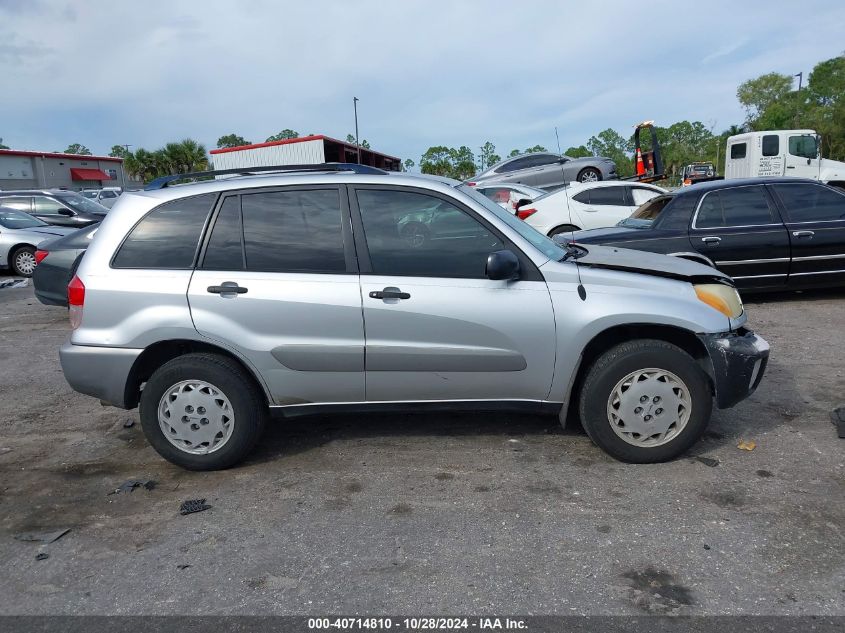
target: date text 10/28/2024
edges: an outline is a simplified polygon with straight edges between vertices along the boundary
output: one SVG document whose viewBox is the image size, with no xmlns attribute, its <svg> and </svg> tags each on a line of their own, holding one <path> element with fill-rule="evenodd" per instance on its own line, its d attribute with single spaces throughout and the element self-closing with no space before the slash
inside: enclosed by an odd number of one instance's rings
<svg viewBox="0 0 845 633">
<path fill-rule="evenodd" d="M 445 630 L 524 630 L 528 628 L 525 620 L 517 618 L 481 617 L 472 618 L 464 617 L 422 617 L 400 618 L 378 617 L 339 617 L 335 618 L 308 618 L 308 630 L 400 630 L 404 631 Z"/>
</svg>

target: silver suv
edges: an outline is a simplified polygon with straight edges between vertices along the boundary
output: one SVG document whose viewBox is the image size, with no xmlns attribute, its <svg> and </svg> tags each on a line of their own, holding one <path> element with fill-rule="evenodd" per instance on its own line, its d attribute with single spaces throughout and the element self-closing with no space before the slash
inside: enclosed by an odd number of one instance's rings
<svg viewBox="0 0 845 633">
<path fill-rule="evenodd" d="M 289 415 L 336 410 L 405 409 L 516 409 L 579 417 L 590 437 L 613 457 L 630 462 L 657 462 L 673 458 L 696 442 L 707 425 L 713 404 L 728 408 L 750 394 L 762 379 L 769 345 L 746 328 L 741 300 L 728 277 L 709 267 L 673 257 L 600 246 L 561 245 L 539 233 L 469 186 L 453 181 L 385 172 L 355 164 L 253 169 L 267 174 L 215 172 L 217 179 L 177 186 L 177 177 L 164 178 L 141 192 L 125 193 L 104 220 L 67 290 L 73 334 L 60 351 L 63 371 L 72 388 L 124 409 L 138 406 L 147 441 L 165 458 L 188 469 L 220 469 L 241 461 L 257 443 L 270 413 Z"/>
</svg>

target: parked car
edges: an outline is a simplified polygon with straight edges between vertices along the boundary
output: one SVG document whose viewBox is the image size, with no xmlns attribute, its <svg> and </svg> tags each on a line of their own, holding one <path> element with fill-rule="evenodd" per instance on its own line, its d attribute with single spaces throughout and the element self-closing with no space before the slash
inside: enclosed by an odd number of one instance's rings
<svg viewBox="0 0 845 633">
<path fill-rule="evenodd" d="M 716 173 L 715 165 L 711 162 L 695 162 L 684 166 L 681 175 L 681 186 L 690 186 L 697 183 L 714 180 L 720 178 Z"/>
<path fill-rule="evenodd" d="M 740 297 L 727 276 L 703 264 L 625 249 L 558 245 L 462 182 L 385 172 L 368 166 L 335 164 L 277 168 L 271 174 L 236 176 L 171 187 L 172 178 L 160 179 L 142 192 L 128 194 L 103 221 L 67 289 L 72 335 L 59 352 L 65 377 L 74 389 L 124 409 L 139 406 L 144 435 L 161 456 L 187 469 L 225 469 L 245 458 L 258 441 L 271 411 L 289 415 L 339 410 L 508 409 L 555 412 L 564 423 L 572 399 L 592 440 L 616 458 L 633 462 L 661 462 L 686 451 L 704 432 L 713 406 L 732 407 L 758 386 L 767 364 L 768 344 L 748 329 Z M 399 229 L 409 216 L 448 212 L 450 239 L 437 239 L 438 224 L 421 246 L 409 243 Z"/>
<path fill-rule="evenodd" d="M 518 208 L 517 216 L 522 219 L 542 233 L 550 236 L 579 230 L 612 226 L 631 215 L 638 207 L 654 197 L 665 194 L 666 190 L 651 184 L 625 182 L 617 180 L 587 183 L 573 183 L 562 189 L 550 193 Z"/>
<path fill-rule="evenodd" d="M 122 190 L 118 187 L 107 187 L 100 189 L 84 189 L 79 193 L 88 199 L 98 203 L 109 209 L 113 206 L 122 192 Z"/>
<path fill-rule="evenodd" d="M 518 184 L 484 184 L 476 186 L 476 190 L 495 202 L 500 206 L 514 215 L 518 204 L 524 201 L 530 202 L 541 196 L 545 196 L 548 192 L 542 189 Z"/>
<path fill-rule="evenodd" d="M 48 224 L 78 228 L 102 221 L 109 209 L 75 192 L 67 191 L 41 190 L 8 190 L 0 192 L 0 205 L 22 211 L 40 219 Z"/>
<path fill-rule="evenodd" d="M 618 179 L 615 163 L 610 158 L 598 157 L 574 158 L 565 155 L 543 152 L 526 154 L 506 159 L 492 166 L 472 179 L 472 184 L 512 183 L 523 184 L 548 190 L 554 190 L 574 181 L 583 182 Z"/>
<path fill-rule="evenodd" d="M 24 277 L 31 277 L 36 267 L 37 262 L 35 253 L 40 244 L 49 239 L 69 233 L 72 229 L 51 226 L 44 222 L 23 212 L 10 208 L 0 206 L 0 268 L 9 269 L 16 275 Z"/>
<path fill-rule="evenodd" d="M 33 276 L 33 284 L 36 298 L 42 303 L 48 305 L 67 306 L 67 287 L 75 273 L 79 264 L 100 224 L 95 224 L 84 228 L 75 230 L 67 235 L 50 239 L 39 244 L 35 256 L 37 263 Z"/>
<path fill-rule="evenodd" d="M 777 290 L 826 286 L 842 286 L 845 282 L 845 191 L 812 180 L 770 177 L 763 179 L 741 179 L 701 183 L 655 199 L 617 227 L 574 233 L 572 237 L 577 243 L 611 245 L 671 254 L 707 263 L 728 274 L 740 289 Z"/>
</svg>

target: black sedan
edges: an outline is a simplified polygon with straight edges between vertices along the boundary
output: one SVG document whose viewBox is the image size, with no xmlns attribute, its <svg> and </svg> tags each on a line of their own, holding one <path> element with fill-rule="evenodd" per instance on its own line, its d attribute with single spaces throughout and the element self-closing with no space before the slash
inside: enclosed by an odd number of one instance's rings
<svg viewBox="0 0 845 633">
<path fill-rule="evenodd" d="M 730 275 L 741 289 L 772 290 L 845 285 L 845 191 L 811 180 L 792 178 L 757 178 L 716 181 L 698 184 L 651 200 L 615 227 L 574 232 L 571 239 L 578 243 L 610 245 L 674 255 L 707 263 Z"/>
<path fill-rule="evenodd" d="M 34 255 L 37 262 L 33 276 L 33 282 L 36 298 L 43 304 L 50 305 L 67 306 L 67 286 L 73 277 L 84 254 L 100 224 L 96 224 L 76 231 L 66 236 L 42 242 Z"/>
</svg>

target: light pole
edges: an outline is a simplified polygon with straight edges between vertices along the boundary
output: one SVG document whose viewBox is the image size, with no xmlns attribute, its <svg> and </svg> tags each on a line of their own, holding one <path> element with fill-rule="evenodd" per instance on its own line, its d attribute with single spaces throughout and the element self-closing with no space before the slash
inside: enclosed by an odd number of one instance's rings
<svg viewBox="0 0 845 633">
<path fill-rule="evenodd" d="M 355 136 L 357 152 L 357 163 L 360 164 L 361 160 L 358 125 L 357 108 L 357 103 L 359 100 L 357 97 L 353 97 L 353 101 L 355 124 Z"/>
</svg>

